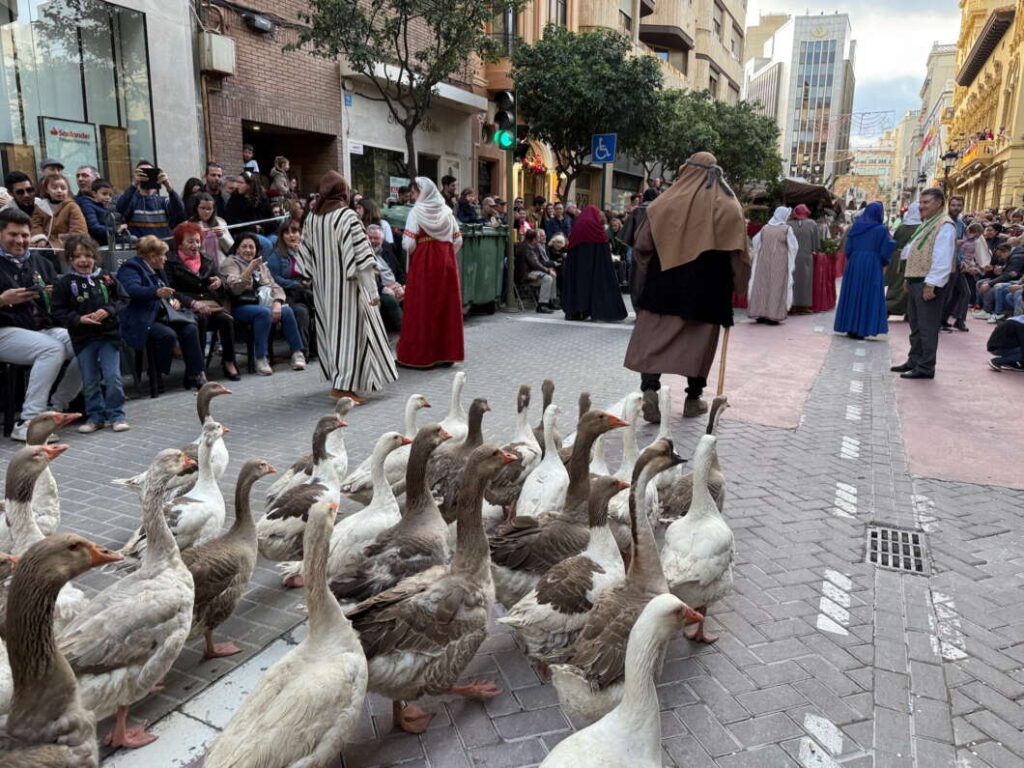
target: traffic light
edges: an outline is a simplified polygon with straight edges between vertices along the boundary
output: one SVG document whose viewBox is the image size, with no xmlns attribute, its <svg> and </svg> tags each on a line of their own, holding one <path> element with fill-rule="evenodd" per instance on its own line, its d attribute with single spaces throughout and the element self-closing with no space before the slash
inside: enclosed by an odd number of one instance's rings
<svg viewBox="0 0 1024 768">
<path fill-rule="evenodd" d="M 516 131 L 516 142 L 513 154 L 515 161 L 522 161 L 529 153 L 531 148 L 529 142 L 529 127 L 525 125 L 518 125 Z"/>
<path fill-rule="evenodd" d="M 515 126 L 516 122 L 516 111 L 515 94 L 511 91 L 500 91 L 495 96 L 496 109 L 495 116 L 496 129 L 493 139 L 495 144 L 503 150 L 512 150 L 516 144 Z"/>
</svg>

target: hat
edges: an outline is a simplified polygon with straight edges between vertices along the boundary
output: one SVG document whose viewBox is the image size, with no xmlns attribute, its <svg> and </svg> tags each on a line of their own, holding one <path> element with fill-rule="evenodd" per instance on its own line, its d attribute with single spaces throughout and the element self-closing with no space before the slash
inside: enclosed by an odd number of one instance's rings
<svg viewBox="0 0 1024 768">
<path fill-rule="evenodd" d="M 49 166 L 56 166 L 63 170 L 65 168 L 64 164 L 60 161 L 56 159 L 52 158 L 45 158 L 39 168 L 44 169 Z"/>
<path fill-rule="evenodd" d="M 482 205 L 492 205 L 490 206 L 496 205 L 496 200 L 491 197 L 485 197 L 482 201 Z"/>
</svg>

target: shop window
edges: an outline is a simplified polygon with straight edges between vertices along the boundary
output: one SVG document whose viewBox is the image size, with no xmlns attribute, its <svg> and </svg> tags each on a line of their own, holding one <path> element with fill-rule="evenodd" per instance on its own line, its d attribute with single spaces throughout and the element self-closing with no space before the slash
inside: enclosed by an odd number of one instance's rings
<svg viewBox="0 0 1024 768">
<path fill-rule="evenodd" d="M 380 204 L 386 200 L 392 185 L 392 179 L 403 179 L 402 184 L 407 183 L 407 166 L 402 152 L 369 146 L 364 144 L 362 154 L 350 154 L 352 187 L 365 196 L 374 198 Z"/>
<path fill-rule="evenodd" d="M 567 24 L 567 0 L 548 0 L 548 22 L 564 28 Z"/>
<path fill-rule="evenodd" d="M 33 172 L 44 154 L 60 158 L 69 172 L 82 163 L 96 165 L 118 188 L 131 184 L 131 167 L 141 159 L 156 161 L 144 14 L 97 0 L 23 0 L 13 3 L 0 3 L 0 102 L 9 107 L 0 118 L 0 144 L 5 172 L 12 169 L 10 159 L 34 156 L 33 166 L 18 169 Z"/>
</svg>

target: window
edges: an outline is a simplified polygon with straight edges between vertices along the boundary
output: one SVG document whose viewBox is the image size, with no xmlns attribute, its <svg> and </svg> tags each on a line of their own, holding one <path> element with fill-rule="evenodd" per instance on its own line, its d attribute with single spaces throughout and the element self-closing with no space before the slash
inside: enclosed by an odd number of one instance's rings
<svg viewBox="0 0 1024 768">
<path fill-rule="evenodd" d="M 548 0 L 548 22 L 564 28 L 567 23 L 567 0 Z"/>
<path fill-rule="evenodd" d="M 715 36 L 724 43 L 724 9 L 716 3 L 713 7 L 713 27 Z"/>
<path fill-rule="evenodd" d="M 623 12 L 619 10 L 619 19 L 620 27 L 624 32 L 629 33 L 632 31 L 632 20 L 630 16 Z"/>
<path fill-rule="evenodd" d="M 510 56 L 512 49 L 515 33 L 515 17 L 513 12 L 506 7 L 496 12 L 491 22 L 491 34 L 498 42 L 504 55 Z"/>
<path fill-rule="evenodd" d="M 717 98 L 719 93 L 719 82 L 715 73 L 711 73 L 709 76 L 709 82 L 708 89 L 710 93 L 713 97 Z"/>
</svg>

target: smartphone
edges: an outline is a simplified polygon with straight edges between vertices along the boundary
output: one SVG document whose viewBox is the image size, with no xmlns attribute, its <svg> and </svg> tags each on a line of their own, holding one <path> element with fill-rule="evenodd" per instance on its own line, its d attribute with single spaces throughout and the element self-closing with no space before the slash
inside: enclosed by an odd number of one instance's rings
<svg viewBox="0 0 1024 768">
<path fill-rule="evenodd" d="M 160 185 L 157 180 L 162 173 L 161 168 L 144 168 L 143 170 L 147 178 L 140 186 L 146 189 L 158 189 Z"/>
<path fill-rule="evenodd" d="M 0 197 L 9 197 L 9 194 L 7 188 L 3 186 L 0 186 Z"/>
</svg>

